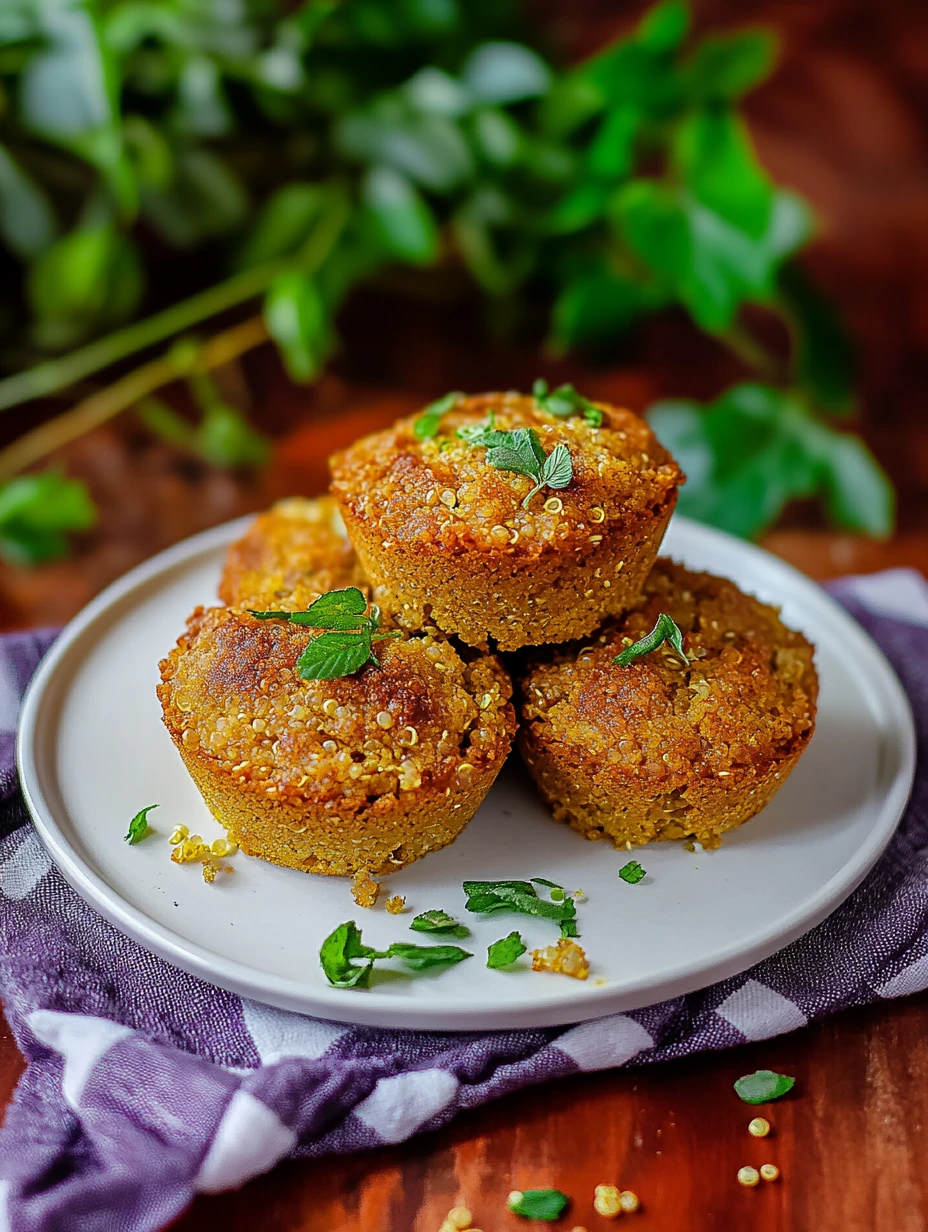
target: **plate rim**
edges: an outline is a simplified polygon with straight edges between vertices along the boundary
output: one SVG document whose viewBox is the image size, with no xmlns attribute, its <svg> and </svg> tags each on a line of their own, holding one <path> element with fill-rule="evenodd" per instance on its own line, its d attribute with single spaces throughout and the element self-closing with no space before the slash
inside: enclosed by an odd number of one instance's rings
<svg viewBox="0 0 928 1232">
<path fill-rule="evenodd" d="M 40 841 L 63 876 L 89 906 L 148 951 L 212 985 L 253 1000 L 327 1020 L 382 1027 L 462 1031 L 569 1025 L 636 1009 L 701 989 L 745 970 L 802 936 L 831 914 L 860 884 L 890 842 L 911 794 L 916 762 L 916 735 L 910 702 L 891 664 L 875 641 L 818 583 L 767 550 L 676 514 L 672 522 L 688 537 L 733 548 L 769 574 L 773 590 L 778 578 L 811 594 L 880 670 L 868 675 L 868 685 L 878 693 L 887 722 L 886 737 L 895 747 L 897 766 L 870 833 L 843 866 L 806 899 L 761 931 L 731 942 L 707 964 L 704 958 L 681 962 L 655 982 L 653 978 L 596 989 L 583 1006 L 559 996 L 526 1004 L 516 999 L 495 1003 L 490 1009 L 424 1008 L 387 992 L 348 1000 L 342 990 L 310 986 L 216 953 L 151 918 L 111 886 L 70 843 L 44 793 L 35 742 L 45 696 L 75 643 L 112 607 L 156 577 L 231 542 L 254 517 L 249 514 L 195 535 L 156 554 L 111 583 L 64 627 L 42 659 L 23 696 L 17 735 L 17 766 L 22 793 Z"/>
</svg>

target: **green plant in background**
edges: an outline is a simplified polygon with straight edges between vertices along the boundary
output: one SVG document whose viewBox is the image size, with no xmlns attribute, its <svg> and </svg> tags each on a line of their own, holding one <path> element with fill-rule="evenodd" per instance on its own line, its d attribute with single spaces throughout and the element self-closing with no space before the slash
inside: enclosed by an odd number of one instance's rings
<svg viewBox="0 0 928 1232">
<path fill-rule="evenodd" d="M 212 386 L 208 370 L 271 335 L 295 381 L 316 378 L 336 343 L 335 315 L 351 288 L 392 265 L 468 270 L 500 317 L 513 318 L 528 302 L 550 304 L 549 349 L 591 348 L 607 353 L 634 322 L 675 306 L 741 357 L 757 376 L 703 408 L 684 401 L 652 407 L 651 422 L 690 475 L 679 508 L 748 537 L 761 532 L 796 496 L 820 499 L 837 525 L 881 536 L 891 529 L 894 500 L 886 478 L 862 442 L 835 423 L 853 409 L 847 342 L 794 260 L 814 229 L 811 213 L 800 197 L 778 188 L 759 164 L 737 104 L 773 68 L 776 41 L 758 30 L 692 40 L 686 3 L 664 0 L 631 33 L 575 67 L 554 66 L 524 12 L 503 0 L 238 0 L 7 0 L 0 8 L 0 267 L 5 355 L 14 374 L 0 381 L 0 409 L 92 379 L 112 364 L 164 343 L 171 347 L 0 454 L 0 476 L 8 476 L 93 423 L 134 404 L 157 432 L 221 465 L 258 464 L 267 446 Z M 786 359 L 768 354 L 744 323 L 749 304 L 782 320 L 792 341 Z M 144 312 L 151 279 L 164 265 L 197 292 L 152 315 Z M 154 398 L 158 388 L 179 376 L 187 380 L 202 418 L 192 425 Z M 215 334 L 218 314 L 261 298 L 264 319 Z"/>
</svg>

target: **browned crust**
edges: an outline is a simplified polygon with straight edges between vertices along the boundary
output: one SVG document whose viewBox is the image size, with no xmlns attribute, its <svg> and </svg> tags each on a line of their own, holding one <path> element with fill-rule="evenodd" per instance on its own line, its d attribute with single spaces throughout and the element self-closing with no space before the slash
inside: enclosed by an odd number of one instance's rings
<svg viewBox="0 0 928 1232">
<path fill-rule="evenodd" d="M 642 603 L 621 622 L 610 622 L 585 646 L 561 647 L 530 662 L 520 680 L 522 720 L 518 744 L 531 774 L 555 815 L 589 838 L 610 837 L 618 846 L 660 839 L 693 837 L 706 846 L 717 846 L 722 833 L 746 821 L 765 806 L 794 768 L 813 733 L 818 685 L 811 646 L 801 634 L 783 626 L 776 609 L 740 592 L 731 582 L 659 560 L 647 581 Z M 690 664 L 686 667 L 665 647 L 622 669 L 611 663 L 616 654 L 651 628 L 662 610 L 680 625 Z"/>
<path fill-rule="evenodd" d="M 637 598 L 674 506 L 681 472 L 641 419 L 624 410 L 603 406 L 604 426 L 595 430 L 577 416 L 563 422 L 539 411 L 532 398 L 495 394 L 466 399 L 443 419 L 438 437 L 423 442 L 414 435 L 414 416 L 359 442 L 332 459 L 333 491 L 340 505 L 348 533 L 381 604 L 402 622 L 420 623 L 424 617 L 475 646 L 493 637 L 503 650 L 584 636 L 607 616 L 623 611 Z M 485 451 L 467 445 L 455 435 L 458 427 L 483 421 L 492 409 L 498 428 L 535 427 L 547 453 L 559 442 L 569 445 L 575 476 L 568 489 L 537 493 L 526 511 L 521 504 L 532 485 L 529 479 L 496 470 L 485 463 Z"/>
<path fill-rule="evenodd" d="M 466 662 L 446 640 L 429 635 L 377 644 L 380 666 L 369 665 L 354 675 L 330 681 L 302 681 L 293 670 L 300 652 L 315 633 L 279 621 L 258 621 L 240 610 L 197 609 L 177 645 L 162 663 L 159 691 L 166 726 L 211 811 L 250 855 L 308 871 L 348 875 L 362 868 L 386 873 L 454 840 L 478 807 L 510 752 L 515 723 L 509 678 L 494 656 L 474 655 Z"/>
</svg>

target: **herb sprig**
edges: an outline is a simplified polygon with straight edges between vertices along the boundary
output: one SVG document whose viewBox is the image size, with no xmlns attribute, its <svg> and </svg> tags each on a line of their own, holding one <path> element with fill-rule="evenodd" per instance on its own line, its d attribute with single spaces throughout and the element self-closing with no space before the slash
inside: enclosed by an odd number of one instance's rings
<svg viewBox="0 0 928 1232">
<path fill-rule="evenodd" d="M 413 423 L 413 430 L 416 436 L 421 439 L 431 439 L 437 434 L 443 417 L 447 412 L 451 410 L 464 395 L 460 392 L 455 391 L 447 394 L 429 404 Z"/>
<path fill-rule="evenodd" d="M 660 613 L 652 631 L 614 657 L 613 664 L 624 668 L 640 657 L 652 652 L 665 642 L 687 663 L 688 659 L 683 648 L 682 632 L 672 618 L 665 613 Z"/>
<path fill-rule="evenodd" d="M 580 414 L 591 427 L 601 427 L 603 420 L 603 412 L 575 389 L 572 384 L 564 384 L 550 392 L 547 381 L 540 378 L 533 383 L 533 396 L 536 402 L 544 411 L 559 419 L 566 419 L 576 414 Z"/>
<path fill-rule="evenodd" d="M 462 884 L 467 897 L 466 910 L 477 914 L 490 916 L 502 912 L 512 912 L 550 920 L 560 925 L 561 937 L 578 937 L 579 933 L 576 920 L 576 907 L 573 898 L 566 895 L 562 887 L 540 879 L 532 879 L 551 888 L 551 897 L 545 899 L 540 896 L 531 881 L 510 880 L 492 881 L 467 881 Z M 559 891 L 563 897 L 558 901 L 554 900 L 554 891 Z"/>
<path fill-rule="evenodd" d="M 151 830 L 147 820 L 149 812 L 158 807 L 157 803 L 141 809 L 131 820 L 124 840 L 131 845 L 137 844 L 143 840 Z"/>
<path fill-rule="evenodd" d="M 488 427 L 467 437 L 469 445 L 487 448 L 486 461 L 496 469 L 524 475 L 532 479 L 535 485 L 522 501 L 522 507 L 527 508 L 533 497 L 544 487 L 561 490 L 569 486 L 573 479 L 573 462 L 567 445 L 562 442 L 556 444 L 550 454 L 546 454 L 536 431 L 532 428 L 519 428 L 508 432 Z"/>
<path fill-rule="evenodd" d="M 354 674 L 369 662 L 379 666 L 372 643 L 388 638 L 402 637 L 400 632 L 378 632 L 381 610 L 373 604 L 368 615 L 366 598 L 357 587 L 349 587 L 324 594 L 303 612 L 249 610 L 249 614 L 260 620 L 278 619 L 300 626 L 328 630 L 308 643 L 297 661 L 297 672 L 303 680 L 334 679 Z"/>
<path fill-rule="evenodd" d="M 397 957 L 410 971 L 419 973 L 441 965 L 457 963 L 473 955 L 457 946 L 449 945 L 423 946 L 402 942 L 394 942 L 385 950 L 378 950 L 363 944 L 361 931 L 352 920 L 340 925 L 324 940 L 320 949 L 320 964 L 328 982 L 337 988 L 368 988 L 375 961 Z"/>
</svg>

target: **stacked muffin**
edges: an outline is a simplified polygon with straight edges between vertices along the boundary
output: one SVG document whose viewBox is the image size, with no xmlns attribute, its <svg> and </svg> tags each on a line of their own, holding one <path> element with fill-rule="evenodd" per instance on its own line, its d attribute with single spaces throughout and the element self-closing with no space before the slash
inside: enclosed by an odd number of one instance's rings
<svg viewBox="0 0 928 1232">
<path fill-rule="evenodd" d="M 224 607 L 196 611 L 162 667 L 161 697 L 167 727 L 210 809 L 246 852 L 305 871 L 340 874 L 389 872 L 453 841 L 477 810 L 507 757 L 517 729 L 510 670 L 521 698 L 520 751 L 553 814 L 588 836 L 626 844 L 693 836 L 708 845 L 761 809 L 797 761 L 814 727 L 816 684 L 810 644 L 780 623 L 776 611 L 740 593 L 731 583 L 655 560 L 683 475 L 643 421 L 630 413 L 559 390 L 561 397 L 504 394 L 450 397 L 333 457 L 332 498 L 286 501 L 260 517 L 229 553 L 219 592 Z M 638 654 L 640 639 L 669 616 L 684 640 Z M 630 645 L 634 650 L 627 667 L 614 661 Z"/>
</svg>

